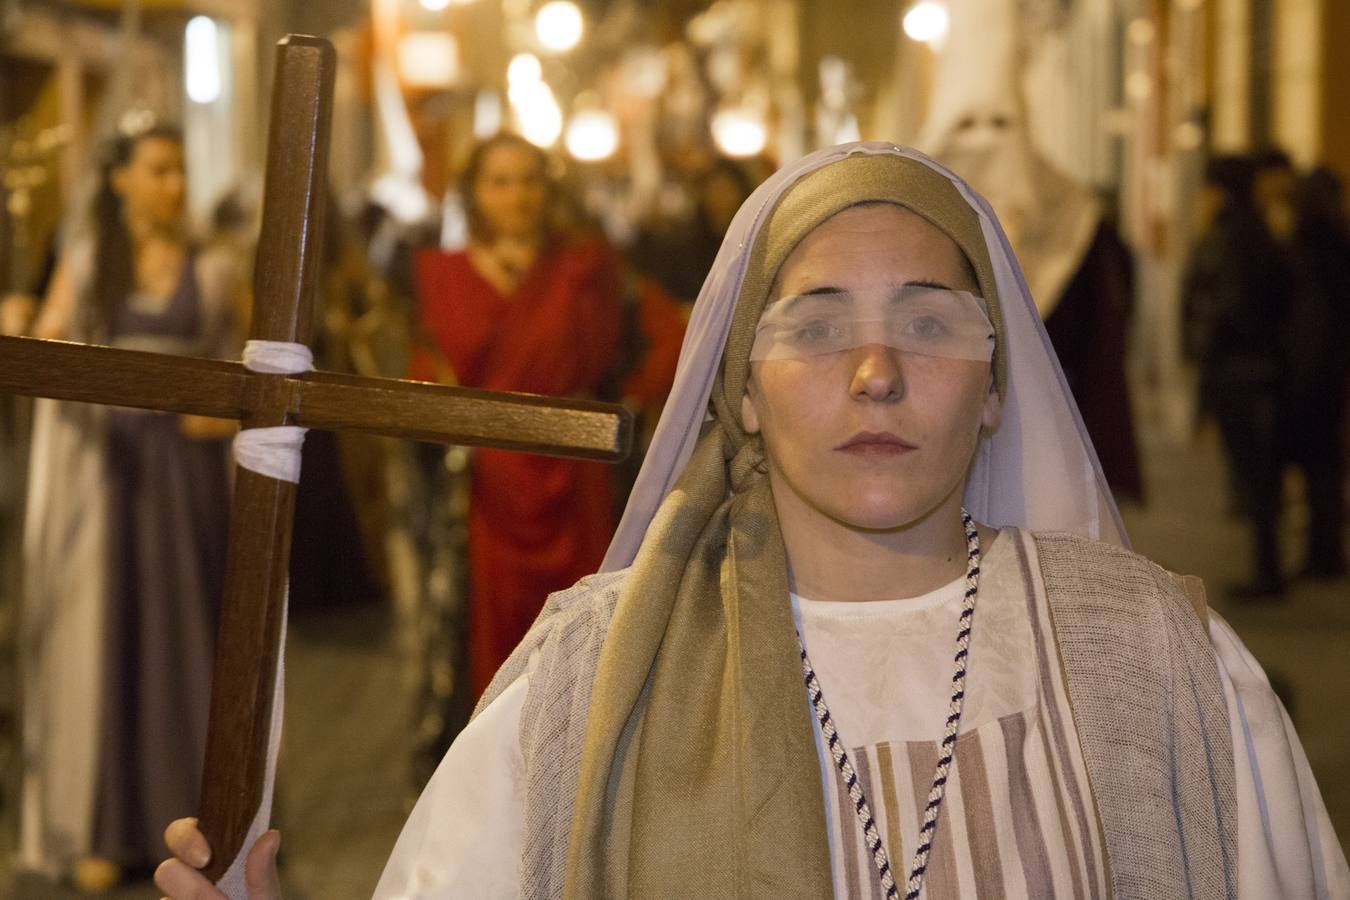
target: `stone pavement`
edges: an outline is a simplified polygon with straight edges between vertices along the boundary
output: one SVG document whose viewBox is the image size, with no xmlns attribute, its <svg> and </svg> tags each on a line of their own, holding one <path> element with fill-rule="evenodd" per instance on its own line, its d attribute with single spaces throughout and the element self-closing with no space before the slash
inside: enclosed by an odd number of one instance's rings
<svg viewBox="0 0 1350 900">
<path fill-rule="evenodd" d="M 287 668 L 288 725 L 280 769 L 276 820 L 283 832 L 282 862 L 289 900 L 353 900 L 369 896 L 412 798 L 406 748 L 411 727 L 405 677 L 393 615 L 370 606 L 301 615 L 291 622 Z M 1135 548 L 1173 570 L 1202 575 L 1210 589 L 1212 607 L 1231 622 L 1260 662 L 1288 682 L 1293 696 L 1293 716 L 1344 847 L 1350 836 L 1350 594 L 1350 581 L 1295 586 L 1286 603 L 1270 606 L 1234 606 L 1222 596 L 1221 585 L 1246 576 L 1247 542 L 1243 523 L 1225 514 L 1224 480 L 1215 448 L 1207 443 L 1179 445 L 1159 439 L 1144 446 L 1149 506 L 1124 510 Z M 17 898 L 62 898 L 77 896 L 43 881 L 27 878 L 8 884 Z M 1295 568 L 1301 532 L 1301 505 L 1293 499 L 1284 524 L 1290 569 Z M 139 883 L 110 895 L 121 900 L 150 900 L 158 895 L 151 886 Z"/>
</svg>

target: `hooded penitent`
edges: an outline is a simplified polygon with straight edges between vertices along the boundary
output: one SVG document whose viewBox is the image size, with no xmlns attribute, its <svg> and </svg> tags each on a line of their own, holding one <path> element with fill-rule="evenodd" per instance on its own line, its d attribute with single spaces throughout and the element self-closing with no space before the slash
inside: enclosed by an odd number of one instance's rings
<svg viewBox="0 0 1350 900">
<path fill-rule="evenodd" d="M 755 329 L 778 268 L 800 239 L 836 212 L 869 200 L 898 203 L 923 216 L 955 241 L 972 265 L 995 327 L 994 378 L 1004 406 L 1003 423 L 976 451 L 965 499 L 974 517 L 990 524 L 1064 530 L 1123 543 L 1123 531 L 1012 254 L 987 205 L 949 173 L 917 154 L 884 144 L 855 144 L 816 153 L 763 184 L 738 213 L 691 319 L 676 385 L 605 566 L 632 565 L 599 660 L 576 799 L 567 877 L 569 896 L 649 896 L 678 891 L 692 895 L 748 892 L 817 897 L 831 893 L 825 823 L 815 749 L 788 599 L 787 565 L 759 438 L 745 435 L 739 416 Z"/>
<path fill-rule="evenodd" d="M 1091 192 L 1061 171 L 1034 146 L 1022 84 L 1021 33 L 1017 4 L 1004 0 L 957 0 L 951 7 L 951 37 L 938 60 L 929 114 L 915 143 L 979 190 L 994 207 L 1014 249 L 1043 318 L 1053 312 L 1088 250 L 1102 214 Z"/>
</svg>

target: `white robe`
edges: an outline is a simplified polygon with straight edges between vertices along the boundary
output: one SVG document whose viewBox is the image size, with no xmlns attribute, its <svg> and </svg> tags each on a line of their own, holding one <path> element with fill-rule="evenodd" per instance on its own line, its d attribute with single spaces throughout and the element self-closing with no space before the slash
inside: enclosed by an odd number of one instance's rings
<svg viewBox="0 0 1350 900">
<path fill-rule="evenodd" d="M 520 714 L 529 684 L 523 675 L 480 713 L 454 742 L 415 806 L 395 846 L 374 895 L 377 900 L 430 900 L 434 898 L 502 898 L 518 896 L 523 826 L 524 764 L 519 733 Z M 1350 872 L 1298 737 L 1261 668 L 1226 622 L 1211 612 L 1209 630 L 1227 700 L 1233 737 L 1238 806 L 1238 897 L 1299 899 L 1304 898 L 1350 898 Z"/>
</svg>

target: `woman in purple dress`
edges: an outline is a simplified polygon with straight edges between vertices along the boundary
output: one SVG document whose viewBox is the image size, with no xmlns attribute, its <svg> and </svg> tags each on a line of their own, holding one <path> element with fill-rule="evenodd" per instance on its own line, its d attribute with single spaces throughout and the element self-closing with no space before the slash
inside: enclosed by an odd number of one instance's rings
<svg viewBox="0 0 1350 900">
<path fill-rule="evenodd" d="M 154 859 L 164 818 L 194 809 L 199 792 L 199 767 L 204 745 L 217 610 L 222 589 L 228 510 L 227 442 L 232 423 L 152 412 L 40 400 L 36 417 L 25 547 L 24 670 L 25 697 L 25 759 L 21 865 L 54 876 L 70 875 L 85 889 L 104 889 Z M 179 132 L 162 126 L 113 141 L 103 171 L 91 227 L 70 241 L 31 334 L 43 338 L 80 340 L 160 353 L 220 357 L 237 355 L 244 295 L 232 253 L 191 245 L 185 232 L 183 150 Z"/>
</svg>

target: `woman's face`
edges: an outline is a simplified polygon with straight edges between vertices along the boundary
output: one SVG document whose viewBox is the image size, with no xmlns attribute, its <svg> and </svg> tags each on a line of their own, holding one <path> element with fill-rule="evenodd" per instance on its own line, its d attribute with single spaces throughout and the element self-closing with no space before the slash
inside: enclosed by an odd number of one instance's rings
<svg viewBox="0 0 1350 900">
<path fill-rule="evenodd" d="M 183 152 L 179 143 L 169 138 L 148 137 L 137 142 L 126 165 L 113 171 L 112 182 L 114 190 L 121 196 L 128 219 L 163 227 L 177 223 L 182 215 L 185 192 Z"/>
<path fill-rule="evenodd" d="M 504 143 L 490 149 L 484 157 L 473 187 L 475 201 L 491 238 L 532 238 L 542 230 L 546 195 L 546 180 L 539 155 L 532 150 L 510 143 Z"/>
<path fill-rule="evenodd" d="M 747 432 L 762 434 L 779 517 L 824 516 L 855 530 L 896 530 L 916 522 L 944 505 L 958 506 L 982 427 L 992 429 L 998 425 L 1000 407 L 988 362 L 923 355 L 873 343 L 821 356 L 754 362 L 741 410 Z M 978 294 L 974 274 L 956 243 L 917 214 L 889 203 L 850 208 L 832 217 L 805 237 L 781 266 L 770 300 L 823 291 L 848 294 L 852 302 L 874 308 L 888 302 L 903 286 L 920 283 Z"/>
</svg>

